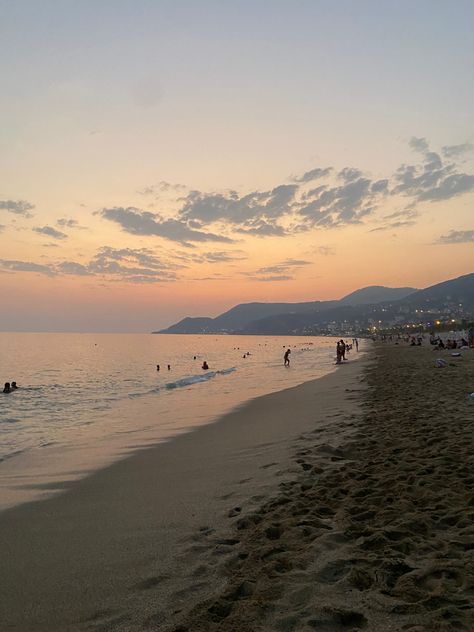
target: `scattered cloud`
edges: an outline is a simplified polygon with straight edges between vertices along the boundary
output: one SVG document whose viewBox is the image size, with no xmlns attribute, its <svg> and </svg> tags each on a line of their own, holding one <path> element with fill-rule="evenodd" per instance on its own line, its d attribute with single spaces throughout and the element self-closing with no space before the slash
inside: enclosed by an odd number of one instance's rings
<svg viewBox="0 0 474 632">
<path fill-rule="evenodd" d="M 450 158 L 454 158 L 454 159 L 462 157 L 466 154 L 474 151 L 474 143 L 466 142 L 461 144 L 444 146 L 442 148 L 442 152 L 445 157 Z"/>
<path fill-rule="evenodd" d="M 62 227 L 65 228 L 74 228 L 78 226 L 78 224 L 77 220 L 64 218 L 61 218 L 57 220 L 57 225 Z"/>
<path fill-rule="evenodd" d="M 342 180 L 347 183 L 356 181 L 362 178 L 363 174 L 358 168 L 347 167 L 343 169 L 338 173 L 338 178 Z"/>
<path fill-rule="evenodd" d="M 79 229 L 84 230 L 87 228 L 85 227 L 80 225 L 78 221 L 74 219 L 68 218 L 61 218 L 57 220 L 56 224 L 62 228 L 75 229 Z"/>
<path fill-rule="evenodd" d="M 136 235 L 153 235 L 162 237 L 185 245 L 191 242 L 213 242 L 232 243 L 233 240 L 225 236 L 201 231 L 190 228 L 185 221 L 178 219 L 169 219 L 163 218 L 158 214 L 140 210 L 133 207 L 115 207 L 111 208 L 105 208 L 100 211 L 101 216 L 120 225 L 125 232 Z"/>
<path fill-rule="evenodd" d="M 0 260 L 0 269 L 8 270 L 14 272 L 34 272 L 50 276 L 64 275 L 73 276 L 99 276 L 117 280 L 135 283 L 148 283 L 174 281 L 177 277 L 177 270 L 182 266 L 165 261 L 158 257 L 150 249 L 117 249 L 109 247 L 102 247 L 90 261 L 85 264 L 69 260 L 57 261 L 47 265 L 24 261 Z"/>
<path fill-rule="evenodd" d="M 308 171 L 301 176 L 292 178 L 293 182 L 302 183 L 307 183 L 319 179 L 323 178 L 329 175 L 333 170 L 331 166 L 327 168 L 316 168 L 312 170 Z"/>
<path fill-rule="evenodd" d="M 372 229 L 370 232 L 382 231 L 390 229 L 401 228 L 414 225 L 419 217 L 419 212 L 412 208 L 406 208 L 385 216 L 380 219 L 382 225 Z"/>
<path fill-rule="evenodd" d="M 307 229 L 318 227 L 330 228 L 349 224 L 360 223 L 364 217 L 372 213 L 377 207 L 380 200 L 386 195 L 386 191 L 373 190 L 373 182 L 368 178 L 356 176 L 355 169 L 352 173 L 341 176 L 345 183 L 340 186 L 322 186 L 308 192 L 303 203 L 297 211 L 306 224 Z"/>
<path fill-rule="evenodd" d="M 429 151 L 429 145 L 426 139 L 421 137 L 412 137 L 409 141 L 409 145 L 412 150 L 422 153 Z"/>
<path fill-rule="evenodd" d="M 179 266 L 165 262 L 148 249 L 117 249 L 109 247 L 102 247 L 91 261 L 87 267 L 88 272 L 93 274 L 119 276 L 123 279 L 127 279 L 134 282 L 145 282 L 168 281 L 177 279 L 176 270 Z"/>
<path fill-rule="evenodd" d="M 241 232 L 258 235 L 269 235 L 284 234 L 283 228 L 275 224 L 275 220 L 291 212 L 298 186 L 294 184 L 282 184 L 268 191 L 257 191 L 241 196 L 235 191 L 231 191 L 226 194 L 213 193 L 207 194 L 192 190 L 184 199 L 184 203 L 179 213 L 180 219 L 184 221 L 193 221 L 193 226 L 200 227 L 210 223 L 223 222 L 230 223 L 239 228 Z"/>
<path fill-rule="evenodd" d="M 293 280 L 293 277 L 288 275 L 272 275 L 270 276 L 266 276 L 254 277 L 253 276 L 254 280 L 266 282 L 270 282 L 285 281 Z"/>
<path fill-rule="evenodd" d="M 331 256 L 335 255 L 335 249 L 329 246 L 320 246 L 316 248 L 316 253 L 317 253 L 323 256 Z"/>
<path fill-rule="evenodd" d="M 243 251 L 234 252 L 217 251 L 203 254 L 202 258 L 205 262 L 212 263 L 230 262 L 247 259 L 247 257 L 240 254 Z"/>
<path fill-rule="evenodd" d="M 70 261 L 63 261 L 56 265 L 56 271 L 59 273 L 68 275 L 85 276 L 92 274 L 87 267 L 79 263 Z"/>
<path fill-rule="evenodd" d="M 460 231 L 451 230 L 447 235 L 444 235 L 439 238 L 438 243 L 445 244 L 474 243 L 474 230 L 470 230 Z"/>
<path fill-rule="evenodd" d="M 53 276 L 55 273 L 53 269 L 49 266 L 26 261 L 10 260 L 0 259 L 0 268 L 11 271 L 18 272 L 34 272 L 47 275 L 48 276 Z"/>
<path fill-rule="evenodd" d="M 313 263 L 307 260 L 287 258 L 283 261 L 272 265 L 259 268 L 256 272 L 257 275 L 275 275 L 279 277 L 285 276 L 288 271 L 294 270 L 307 265 L 311 265 Z M 276 280 L 288 280 L 279 278 Z"/>
<path fill-rule="evenodd" d="M 423 138 L 413 138 L 410 142 L 410 146 L 423 156 L 423 163 L 419 165 L 402 165 L 396 172 L 394 178 L 394 185 L 391 191 L 392 196 L 400 194 L 412 197 L 415 202 L 428 201 L 440 201 L 450 199 L 474 190 L 474 175 L 461 172 L 455 164 L 444 162 L 439 154 L 430 150 L 428 142 Z"/>
<path fill-rule="evenodd" d="M 0 210 L 4 210 L 14 214 L 21 215 L 27 218 L 30 218 L 34 216 L 30 212 L 35 206 L 24 200 L 0 200 Z"/>
<path fill-rule="evenodd" d="M 139 194 L 148 196 L 153 195 L 158 195 L 164 192 L 182 192 L 186 190 L 187 186 L 183 184 L 176 183 L 172 183 L 165 181 L 160 181 L 153 185 L 147 186 L 137 191 Z"/>
<path fill-rule="evenodd" d="M 46 235 L 55 239 L 62 240 L 67 238 L 67 234 L 64 233 L 52 227 L 48 226 L 41 227 L 35 227 L 32 229 L 35 233 Z"/>
</svg>

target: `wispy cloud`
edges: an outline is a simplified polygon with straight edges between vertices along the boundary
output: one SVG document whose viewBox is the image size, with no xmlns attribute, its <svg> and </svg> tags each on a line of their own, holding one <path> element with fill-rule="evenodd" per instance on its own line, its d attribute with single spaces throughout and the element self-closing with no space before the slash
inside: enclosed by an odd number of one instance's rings
<svg viewBox="0 0 474 632">
<path fill-rule="evenodd" d="M 101 216 L 120 225 L 125 232 L 136 235 L 160 236 L 160 237 L 186 245 L 190 242 L 213 242 L 232 243 L 233 240 L 225 236 L 193 229 L 188 226 L 187 222 L 180 219 L 167 219 L 162 217 L 158 214 L 140 210 L 133 207 L 115 207 L 111 208 L 105 208 L 100 211 Z"/>
<path fill-rule="evenodd" d="M 442 147 L 442 154 L 448 158 L 460 158 L 466 154 L 474 151 L 474 144 L 469 142 L 464 143 L 455 145 L 448 145 Z"/>
<path fill-rule="evenodd" d="M 422 165 L 401 165 L 394 176 L 394 184 L 391 193 L 395 195 L 400 194 L 410 196 L 416 202 L 428 201 L 432 202 L 450 199 L 474 190 L 474 175 L 461 172 L 454 163 L 446 163 L 439 154 L 430 150 L 428 141 L 424 138 L 413 137 L 410 142 L 410 146 L 417 152 L 422 154 L 423 160 Z M 457 146 L 450 146 L 452 156 L 452 148 Z"/>
<path fill-rule="evenodd" d="M 265 282 L 271 282 L 288 281 L 293 280 L 294 277 L 293 277 L 289 275 L 279 274 L 281 275 L 258 276 L 253 277 L 253 280 Z"/>
<path fill-rule="evenodd" d="M 332 166 L 327 168 L 316 168 L 306 172 L 301 176 L 297 176 L 292 178 L 293 182 L 302 183 L 307 183 L 319 179 L 323 178 L 329 175 L 333 170 Z"/>
<path fill-rule="evenodd" d="M 35 208 L 34 205 L 24 200 L 0 200 L 0 210 L 4 210 L 14 214 L 21 215 L 27 218 L 33 217 L 30 211 Z"/>
<path fill-rule="evenodd" d="M 52 227 L 48 226 L 44 226 L 42 227 L 35 227 L 31 230 L 36 233 L 45 235 L 51 237 L 55 239 L 62 240 L 67 238 L 67 234 L 64 233 Z"/>
<path fill-rule="evenodd" d="M 316 253 L 321 255 L 324 256 L 331 256 L 335 255 L 335 250 L 333 247 L 327 246 L 320 246 L 316 248 Z"/>
<path fill-rule="evenodd" d="M 288 280 L 293 277 L 289 276 L 288 272 L 296 270 L 299 268 L 312 264 L 312 262 L 307 260 L 288 258 L 287 259 L 272 265 L 262 267 L 256 270 L 255 275 L 260 280 L 270 280 L 269 274 L 273 280 Z M 266 277 L 262 279 L 261 274 Z"/>
<path fill-rule="evenodd" d="M 163 193 L 176 192 L 182 192 L 187 189 L 186 185 L 181 184 L 177 183 L 172 183 L 165 181 L 159 181 L 158 183 L 144 187 L 136 192 L 142 195 L 149 196 L 155 196 L 159 195 Z"/>
<path fill-rule="evenodd" d="M 42 274 L 49 276 L 53 276 L 56 272 L 49 266 L 26 261 L 10 260 L 0 259 L 0 269 L 7 270 L 15 272 L 34 272 Z"/>
<path fill-rule="evenodd" d="M 381 226 L 371 229 L 371 232 L 382 231 L 392 229 L 408 227 L 415 224 L 420 214 L 414 208 L 406 208 L 382 217 L 380 219 Z"/>
<path fill-rule="evenodd" d="M 438 243 L 445 244 L 474 243 L 474 230 L 470 230 L 458 231 L 452 230 L 446 235 L 440 236 Z"/>
<path fill-rule="evenodd" d="M 177 271 L 181 266 L 163 260 L 147 249 L 117 249 L 109 247 L 102 247 L 88 263 L 83 263 L 66 260 L 53 262 L 47 265 L 27 261 L 7 260 L 0 260 L 0 269 L 15 272 L 29 272 L 38 273 L 48 276 L 64 275 L 81 277 L 88 276 L 96 276 L 134 283 L 152 283 L 173 281 L 177 279 Z"/>
</svg>

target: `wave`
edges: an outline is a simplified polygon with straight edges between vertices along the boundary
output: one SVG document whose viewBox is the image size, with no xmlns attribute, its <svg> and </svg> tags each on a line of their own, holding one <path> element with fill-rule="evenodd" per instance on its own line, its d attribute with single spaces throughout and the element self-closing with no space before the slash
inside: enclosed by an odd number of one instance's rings
<svg viewBox="0 0 474 632">
<path fill-rule="evenodd" d="M 129 394 L 130 399 L 155 394 L 164 389 L 167 390 L 172 390 L 189 386 L 208 381 L 220 375 L 227 375 L 236 371 L 236 367 L 227 368 L 215 371 L 207 371 L 201 374 L 184 377 L 175 381 L 166 383 L 164 386 L 154 388 L 144 392 L 138 393 L 133 393 Z"/>
</svg>

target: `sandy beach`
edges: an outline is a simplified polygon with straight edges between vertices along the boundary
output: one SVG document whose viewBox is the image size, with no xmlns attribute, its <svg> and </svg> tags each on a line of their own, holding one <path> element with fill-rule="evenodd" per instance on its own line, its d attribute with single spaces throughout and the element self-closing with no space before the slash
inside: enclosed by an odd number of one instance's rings
<svg viewBox="0 0 474 632">
<path fill-rule="evenodd" d="M 134 455 L 72 485 L 64 494 L 9 510 L 0 515 L 0 580 L 2 629 L 16 631 L 108 631 L 159 630 L 163 632 L 313 630 L 328 632 L 350 630 L 419 632 L 474 629 L 474 438 L 474 407 L 467 394 L 474 390 L 474 358 L 471 351 L 459 359 L 446 355 L 448 367 L 434 369 L 435 354 L 429 349 L 379 345 L 361 361 L 348 363 L 329 376 L 249 402 L 216 423 Z"/>
</svg>

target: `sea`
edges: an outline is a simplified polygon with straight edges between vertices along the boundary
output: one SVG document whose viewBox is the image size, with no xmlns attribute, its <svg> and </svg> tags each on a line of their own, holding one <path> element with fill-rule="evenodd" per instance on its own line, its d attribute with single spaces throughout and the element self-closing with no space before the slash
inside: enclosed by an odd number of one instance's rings
<svg viewBox="0 0 474 632">
<path fill-rule="evenodd" d="M 335 371 L 335 338 L 260 336 L 46 333 L 0 333 L 0 383 L 16 381 L 20 388 L 11 394 L 0 394 L 0 509 L 42 498 L 66 487 L 68 483 L 133 452 L 173 438 L 204 424 L 213 422 L 226 412 L 258 396 L 288 388 Z M 287 348 L 291 348 L 290 367 L 283 366 L 283 355 Z M 201 369 L 204 361 L 209 365 L 208 371 Z"/>
</svg>

